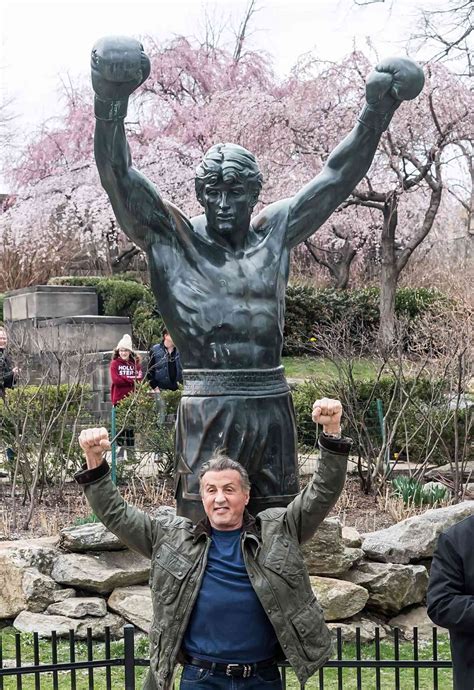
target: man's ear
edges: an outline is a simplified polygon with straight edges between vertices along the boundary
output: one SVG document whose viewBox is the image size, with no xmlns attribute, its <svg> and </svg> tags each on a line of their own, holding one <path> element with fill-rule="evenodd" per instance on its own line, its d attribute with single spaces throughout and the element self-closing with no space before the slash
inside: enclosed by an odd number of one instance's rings
<svg viewBox="0 0 474 690">
<path fill-rule="evenodd" d="M 250 493 L 247 493 L 246 502 L 245 500 L 245 505 L 248 505 L 250 498 Z"/>
</svg>

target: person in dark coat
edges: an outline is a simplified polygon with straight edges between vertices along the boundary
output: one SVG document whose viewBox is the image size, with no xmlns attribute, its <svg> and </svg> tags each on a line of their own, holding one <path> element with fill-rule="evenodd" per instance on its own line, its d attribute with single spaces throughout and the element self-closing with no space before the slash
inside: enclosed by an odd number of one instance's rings
<svg viewBox="0 0 474 690">
<path fill-rule="evenodd" d="M 14 387 L 16 377 L 18 373 L 18 368 L 14 367 L 6 351 L 7 345 L 7 333 L 3 325 L 0 324 L 0 396 L 4 398 L 5 389 Z"/>
<path fill-rule="evenodd" d="M 439 536 L 438 543 L 433 558 L 427 595 L 428 615 L 434 623 L 449 630 L 453 665 L 454 690 L 474 690 L 474 514 L 453 526 Z"/>
<path fill-rule="evenodd" d="M 147 378 L 153 391 L 158 393 L 162 390 L 178 390 L 178 384 L 183 384 L 183 373 L 180 355 L 167 329 L 164 329 L 162 333 L 162 341 L 151 348 L 147 373 Z"/>
</svg>

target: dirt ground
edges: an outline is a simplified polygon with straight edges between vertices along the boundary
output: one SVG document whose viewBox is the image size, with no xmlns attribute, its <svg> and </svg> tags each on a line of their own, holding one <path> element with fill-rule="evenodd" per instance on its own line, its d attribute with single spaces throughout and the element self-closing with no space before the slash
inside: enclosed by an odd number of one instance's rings
<svg viewBox="0 0 474 690">
<path fill-rule="evenodd" d="M 81 490 L 74 482 L 66 485 L 62 497 L 53 488 L 46 491 L 41 502 L 35 509 L 28 530 L 24 527 L 29 508 L 29 502 L 23 503 L 21 494 L 17 494 L 14 506 L 10 493 L 10 485 L 0 484 L 0 540 L 8 540 L 56 535 L 64 527 L 69 527 L 90 516 L 91 512 Z M 397 520 L 382 509 L 380 498 L 364 495 L 357 478 L 348 477 L 344 490 L 331 514 L 338 516 L 343 524 L 354 527 L 361 532 L 378 530 L 391 525 Z M 155 485 L 133 482 L 127 486 L 120 487 L 125 499 L 142 509 L 150 511 L 161 505 L 173 505 L 172 486 L 170 480 Z M 16 526 L 14 516 L 16 514 Z"/>
</svg>

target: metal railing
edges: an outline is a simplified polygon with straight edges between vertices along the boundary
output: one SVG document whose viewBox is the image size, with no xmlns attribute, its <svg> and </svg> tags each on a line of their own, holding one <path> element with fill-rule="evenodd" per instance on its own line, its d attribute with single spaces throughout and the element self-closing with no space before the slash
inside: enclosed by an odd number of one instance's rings
<svg viewBox="0 0 474 690">
<path fill-rule="evenodd" d="M 386 651 L 382 655 L 380 630 L 376 628 L 374 641 L 370 646 L 362 644 L 360 629 L 357 629 L 352 658 L 345 657 L 342 632 L 338 627 L 335 648 L 336 656 L 325 664 L 305 686 L 299 685 L 292 674 L 291 681 L 288 664 L 280 666 L 285 690 L 290 687 L 311 690 L 324 690 L 328 688 L 363 690 L 367 671 L 372 671 L 370 685 L 377 690 L 388 688 L 396 690 L 418 689 L 424 687 L 442 690 L 448 686 L 446 679 L 440 684 L 440 670 L 453 668 L 451 659 L 439 659 L 437 630 L 433 628 L 431 640 L 420 645 L 418 629 L 414 628 L 411 646 L 413 659 L 401 659 L 400 631 L 396 628 L 390 642 L 391 652 L 389 659 Z M 78 673 L 87 672 L 87 686 L 89 690 L 94 690 L 94 671 L 102 670 L 103 676 L 100 685 L 108 690 L 115 690 L 120 687 L 130 690 L 140 687 L 136 679 L 137 668 L 149 666 L 149 659 L 137 657 L 134 635 L 135 627 L 127 624 L 124 628 L 123 655 L 117 656 L 112 655 L 110 630 L 106 628 L 103 649 L 103 658 L 94 658 L 94 647 L 97 643 L 92 638 L 92 630 L 88 629 L 85 644 L 85 659 L 77 659 L 75 631 L 70 631 L 67 644 L 69 661 L 59 661 L 58 636 L 53 632 L 50 643 L 50 659 L 46 662 L 40 662 L 40 639 L 38 633 L 33 633 L 33 663 L 23 663 L 21 633 L 15 634 L 15 659 L 6 659 L 2 645 L 2 638 L 0 632 L 0 690 L 7 690 L 14 687 L 18 690 L 24 690 L 23 677 L 33 675 L 35 690 L 47 687 L 56 690 L 68 688 L 72 690 L 85 687 L 83 673 L 78 680 Z M 14 676 L 14 685 L 6 685 L 5 678 Z M 387 677 L 387 670 L 394 670 L 389 681 Z M 425 657 L 429 648 L 429 658 L 420 658 L 420 651 Z M 113 676 L 114 669 L 119 669 L 119 677 Z M 411 671 L 411 680 L 408 685 L 407 671 Z M 367 654 L 369 648 L 371 653 L 370 659 Z M 348 677 L 349 670 L 355 672 Z M 330 682 L 327 677 L 331 673 Z"/>
</svg>

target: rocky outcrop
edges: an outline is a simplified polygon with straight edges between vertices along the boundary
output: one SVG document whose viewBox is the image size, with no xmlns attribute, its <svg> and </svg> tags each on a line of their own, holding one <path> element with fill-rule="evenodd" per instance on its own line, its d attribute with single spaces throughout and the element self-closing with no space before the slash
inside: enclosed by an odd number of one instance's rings
<svg viewBox="0 0 474 690">
<path fill-rule="evenodd" d="M 58 583 L 89 591 L 105 594 L 110 593 L 117 587 L 140 584 L 148 581 L 150 565 L 150 561 L 137 553 L 127 550 L 121 551 L 102 552 L 95 554 L 78 554 L 72 553 L 62 554 L 56 559 L 51 572 L 52 578 Z"/>
<path fill-rule="evenodd" d="M 137 627 L 146 632 L 149 633 L 151 625 L 152 615 L 152 609 L 151 590 L 148 586 L 119 587 L 113 591 L 107 602 L 109 608 Z"/>
<path fill-rule="evenodd" d="M 325 621 L 329 621 L 340 620 L 345 618 L 349 618 L 358 613 L 363 609 L 369 597 L 368 591 L 362 587 L 347 581 L 331 578 L 312 576 L 310 580 L 313 591 L 323 609 Z"/>
<path fill-rule="evenodd" d="M 428 510 L 423 514 L 406 519 L 386 529 L 363 535 L 364 539 L 362 547 L 366 557 L 375 561 L 390 563 L 406 564 L 432 557 L 439 534 L 466 517 L 474 513 L 474 501 L 466 501 L 456 505 L 450 506 L 445 508 Z"/>
<path fill-rule="evenodd" d="M 114 551 L 126 548 L 120 540 L 101 523 L 88 523 L 86 524 L 62 529 L 60 533 L 59 543 L 60 547 L 66 551 L 71 552 L 82 553 L 92 551 Z"/>
<path fill-rule="evenodd" d="M 310 575 L 316 575 L 339 576 L 352 567 L 352 565 L 363 557 L 363 553 L 360 549 L 354 548 L 347 548 L 344 543 L 342 537 L 342 528 L 338 517 L 326 519 L 318 528 L 313 538 L 303 546 L 303 552 L 308 571 Z"/>
<path fill-rule="evenodd" d="M 428 573 L 425 567 L 420 565 L 406 565 L 387 563 L 375 563 L 367 561 L 363 561 L 345 575 L 344 578 L 366 589 L 369 593 L 367 605 L 370 609 L 386 614 L 394 614 L 413 604 L 421 603 L 425 597 L 428 583 Z"/>
<path fill-rule="evenodd" d="M 337 638 L 337 629 L 340 628 L 343 642 L 354 643 L 357 638 L 357 629 L 360 629 L 360 639 L 361 643 L 367 643 L 375 640 L 377 627 L 379 630 L 379 639 L 385 638 L 390 631 L 390 627 L 384 624 L 383 621 L 371 618 L 362 615 L 358 615 L 349 620 L 345 620 L 337 622 L 329 622 L 328 626 L 335 638 Z"/>
<path fill-rule="evenodd" d="M 54 545 L 57 540 L 25 540 L 14 542 L 4 542 L 0 544 L 0 619 L 12 618 L 25 609 L 36 612 L 44 611 L 48 605 L 54 602 L 60 586 L 49 576 L 55 558 L 59 552 Z"/>
<path fill-rule="evenodd" d="M 394 628 L 399 628 L 405 638 L 411 641 L 413 638 L 413 628 L 417 626 L 419 639 L 432 640 L 433 628 L 437 628 L 439 634 L 448 634 L 447 630 L 436 625 L 432 622 L 427 613 L 427 608 L 424 606 L 418 606 L 402 613 L 389 620 L 389 625 Z"/>
<path fill-rule="evenodd" d="M 106 615 L 107 611 L 106 603 L 103 598 L 95 597 L 76 597 L 52 604 L 48 607 L 46 612 L 51 615 L 63 616 L 73 618 L 83 618 L 87 616 L 102 617 Z"/>
<path fill-rule="evenodd" d="M 345 546 L 351 548 L 360 548 L 362 545 L 362 539 L 360 534 L 355 528 L 348 526 L 343 525 L 342 528 L 342 539 Z"/>
</svg>

